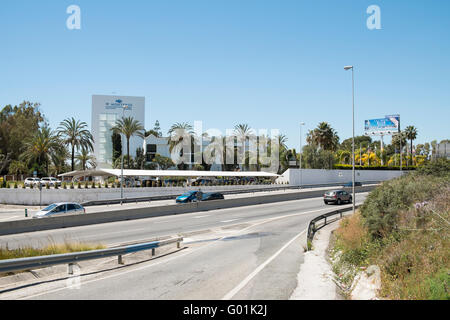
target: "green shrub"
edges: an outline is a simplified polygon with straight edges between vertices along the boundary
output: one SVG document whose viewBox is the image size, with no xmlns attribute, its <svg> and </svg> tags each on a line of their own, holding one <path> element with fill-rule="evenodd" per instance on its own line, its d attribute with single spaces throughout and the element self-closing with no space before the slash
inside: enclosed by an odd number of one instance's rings
<svg viewBox="0 0 450 320">
<path fill-rule="evenodd" d="M 412 207 L 414 203 L 427 201 L 440 191 L 445 183 L 441 178 L 433 177 L 428 178 L 422 175 L 412 174 L 414 175 L 405 176 L 389 181 L 385 182 L 380 186 L 371 192 L 364 203 L 361 208 L 362 215 L 371 235 L 376 238 L 381 238 L 389 235 L 396 227 L 398 221 L 399 213 L 407 210 Z"/>
<path fill-rule="evenodd" d="M 430 162 L 418 168 L 417 173 L 420 175 L 431 176 L 446 177 L 450 177 L 450 160 L 440 158 Z"/>
</svg>

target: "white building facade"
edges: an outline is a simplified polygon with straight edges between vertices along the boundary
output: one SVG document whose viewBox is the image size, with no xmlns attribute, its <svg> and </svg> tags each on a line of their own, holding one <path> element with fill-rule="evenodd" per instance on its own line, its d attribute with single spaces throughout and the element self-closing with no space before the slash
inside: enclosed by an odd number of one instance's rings
<svg viewBox="0 0 450 320">
<path fill-rule="evenodd" d="M 98 95 L 92 95 L 92 125 L 91 130 L 94 140 L 94 154 L 97 160 L 98 168 L 111 168 L 113 163 L 112 129 L 115 125 L 116 121 L 124 117 L 131 117 L 135 120 L 139 121 L 141 125 L 145 128 L 145 97 L 116 96 Z M 135 136 L 130 139 L 130 156 L 135 157 L 137 148 L 142 148 L 143 142 L 142 138 Z M 122 151 L 126 154 L 126 139 L 122 135 Z"/>
</svg>

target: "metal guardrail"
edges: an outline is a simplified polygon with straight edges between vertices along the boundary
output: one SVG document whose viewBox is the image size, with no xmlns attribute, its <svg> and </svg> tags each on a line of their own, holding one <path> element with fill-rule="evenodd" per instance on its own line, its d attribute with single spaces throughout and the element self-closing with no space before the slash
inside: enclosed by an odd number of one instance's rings
<svg viewBox="0 0 450 320">
<path fill-rule="evenodd" d="M 350 207 L 342 209 L 333 211 L 322 215 L 317 217 L 310 222 L 308 229 L 307 239 L 309 243 L 312 243 L 315 233 L 327 225 L 338 220 L 342 219 L 345 212 L 352 211 L 354 207 Z M 360 207 L 360 205 L 359 205 L 355 207 L 356 209 Z M 308 250 L 310 250 L 310 246 L 308 243 Z M 340 216 L 338 217 L 337 217 L 333 219 L 334 216 Z M 323 219 L 323 223 L 319 223 L 322 221 Z"/>
<path fill-rule="evenodd" d="M 177 243 L 177 248 L 181 248 L 182 237 L 159 241 L 157 241 L 114 248 L 64 254 L 14 259 L 0 261 L 0 273 L 4 273 L 18 271 L 30 270 L 64 264 L 68 264 L 69 268 L 69 274 L 73 274 L 73 265 L 79 262 L 110 257 L 117 256 L 119 264 L 124 264 L 122 257 L 124 255 L 152 249 L 152 255 L 155 255 L 155 249 L 164 246 L 175 243 Z"/>
<path fill-rule="evenodd" d="M 101 200 L 89 201 L 81 203 L 84 207 L 100 205 L 105 205 L 127 203 L 149 202 L 153 201 L 168 200 L 176 199 L 180 194 L 173 194 L 171 195 L 153 196 L 147 197 L 125 198 L 121 199 L 119 198 L 115 199 Z M 290 186 L 274 187 L 264 188 L 244 189 L 217 191 L 225 195 L 248 193 L 266 192 L 275 191 L 291 190 L 300 189 L 307 189 L 325 187 L 329 187 L 342 186 L 342 183 L 333 183 L 331 184 L 323 184 L 296 186 Z M 189 188 L 193 190 L 200 188 L 209 187 L 207 186 L 194 186 Z M 369 182 L 363 182 L 366 184 L 376 184 L 380 181 L 371 181 Z"/>
</svg>

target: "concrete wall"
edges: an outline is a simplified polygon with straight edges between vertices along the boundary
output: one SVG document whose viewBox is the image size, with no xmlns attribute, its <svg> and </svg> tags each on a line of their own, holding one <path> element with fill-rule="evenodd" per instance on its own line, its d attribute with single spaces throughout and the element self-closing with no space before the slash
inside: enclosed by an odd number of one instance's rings
<svg viewBox="0 0 450 320">
<path fill-rule="evenodd" d="M 306 169 L 301 170 L 301 175 L 300 173 L 300 169 L 289 169 L 283 174 L 281 178 L 277 179 L 278 182 L 288 182 L 291 186 L 324 184 L 343 183 L 347 183 L 352 181 L 352 170 L 328 170 Z M 356 170 L 356 182 L 374 182 L 391 180 L 402 175 L 402 172 L 398 171 L 380 170 Z"/>
<path fill-rule="evenodd" d="M 120 188 L 108 189 L 103 188 L 101 189 L 42 189 L 42 205 L 46 205 L 61 202 L 74 202 L 83 203 L 93 201 L 120 199 Z M 22 189 L 0 189 L 0 204 L 21 205 L 40 206 L 40 191 L 37 189 Z M 195 190 L 199 187 L 192 187 L 188 188 L 180 187 L 172 187 L 168 188 L 124 188 L 124 198 L 133 198 L 159 196 L 172 195 L 180 195 L 185 192 L 191 190 Z M 258 186 L 252 185 L 238 186 L 223 186 L 201 187 L 202 192 L 215 192 L 235 190 L 258 189 L 274 188 L 274 185 L 264 185 Z"/>
</svg>

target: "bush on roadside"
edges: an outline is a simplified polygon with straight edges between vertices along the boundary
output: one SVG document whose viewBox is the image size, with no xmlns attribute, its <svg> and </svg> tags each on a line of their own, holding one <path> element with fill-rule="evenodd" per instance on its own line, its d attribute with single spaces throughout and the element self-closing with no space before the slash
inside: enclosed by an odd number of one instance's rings
<svg viewBox="0 0 450 320">
<path fill-rule="evenodd" d="M 332 268 L 345 285 L 350 285 L 359 268 L 375 264 L 380 267 L 381 272 L 382 290 L 378 293 L 382 298 L 398 300 L 409 299 L 450 299 L 449 273 L 450 265 L 450 179 L 446 168 L 448 162 L 443 161 L 439 163 L 431 163 L 415 173 L 384 183 L 370 194 L 358 214 L 342 220 L 339 228 L 335 231 L 336 240 L 332 256 L 336 258 Z"/>
</svg>

